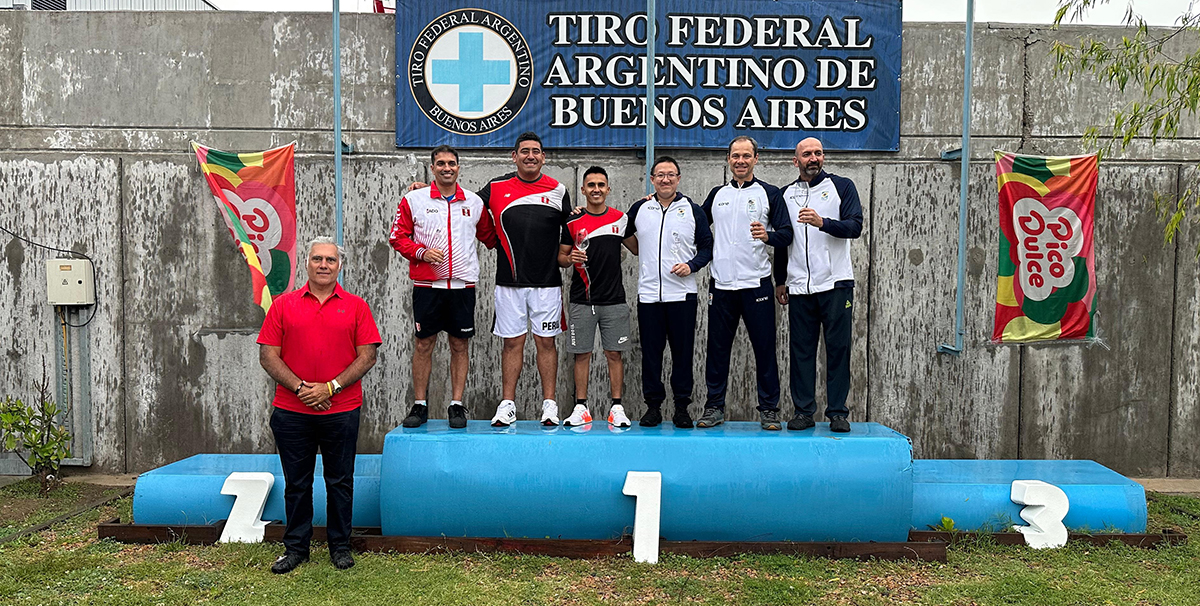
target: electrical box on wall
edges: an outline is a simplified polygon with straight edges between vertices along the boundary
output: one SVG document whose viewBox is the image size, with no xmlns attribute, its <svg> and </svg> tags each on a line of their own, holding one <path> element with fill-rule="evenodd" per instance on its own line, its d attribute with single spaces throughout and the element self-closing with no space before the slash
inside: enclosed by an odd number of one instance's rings
<svg viewBox="0 0 1200 606">
<path fill-rule="evenodd" d="M 85 259 L 47 259 L 46 263 L 47 275 L 47 288 L 48 302 L 53 305 L 91 305 L 95 303 L 95 287 L 92 262 Z"/>
</svg>

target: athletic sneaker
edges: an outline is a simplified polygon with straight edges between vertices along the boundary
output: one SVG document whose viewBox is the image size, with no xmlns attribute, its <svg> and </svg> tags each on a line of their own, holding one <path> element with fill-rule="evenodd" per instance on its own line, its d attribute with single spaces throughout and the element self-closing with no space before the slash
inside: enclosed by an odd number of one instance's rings
<svg viewBox="0 0 1200 606">
<path fill-rule="evenodd" d="M 419 427 L 428 421 L 428 409 L 426 405 L 414 404 L 410 409 L 409 413 L 402 422 L 402 426 L 406 428 L 414 428 Z"/>
<path fill-rule="evenodd" d="M 450 405 L 448 409 L 448 420 L 450 428 L 459 429 L 465 428 L 467 426 L 468 414 L 466 408 L 460 405 Z"/>
<path fill-rule="evenodd" d="M 833 432 L 843 433 L 850 432 L 850 425 L 845 416 L 839 415 L 830 417 L 830 430 Z"/>
<path fill-rule="evenodd" d="M 608 423 L 615 427 L 631 427 L 631 420 L 627 417 L 622 405 L 613 405 L 610 409 L 608 417 Z"/>
<path fill-rule="evenodd" d="M 673 423 L 676 428 L 685 429 L 690 429 L 694 427 L 693 421 L 685 405 L 676 405 L 672 420 Z"/>
<path fill-rule="evenodd" d="M 491 421 L 491 425 L 495 427 L 506 427 L 516 422 L 515 402 L 511 400 L 503 400 L 498 407 L 495 415 Z"/>
<path fill-rule="evenodd" d="M 764 411 L 760 411 L 760 425 L 763 430 L 777 431 L 782 429 L 781 419 L 778 410 L 768 410 Z"/>
<path fill-rule="evenodd" d="M 547 399 L 543 401 L 541 423 L 545 426 L 556 426 L 560 424 L 560 421 L 558 415 L 558 406 L 555 400 Z"/>
<path fill-rule="evenodd" d="M 696 427 L 715 427 L 725 422 L 725 411 L 718 408 L 706 408 L 698 421 L 696 421 Z"/>
<path fill-rule="evenodd" d="M 650 406 L 639 422 L 639 425 L 643 427 L 656 427 L 661 424 L 662 420 L 661 408 L 657 406 Z"/>
<path fill-rule="evenodd" d="M 705 408 L 702 416 L 696 423 L 697 427 L 704 428 L 710 428 L 722 424 L 724 420 L 723 410 L 713 407 Z"/>
<path fill-rule="evenodd" d="M 586 405 L 579 404 L 575 406 L 570 417 L 563 421 L 563 425 L 568 427 L 579 426 L 592 422 L 593 419 Z M 556 408 L 554 412 L 558 412 Z"/>
<path fill-rule="evenodd" d="M 788 430 L 793 431 L 797 431 L 812 428 L 816 425 L 812 416 L 797 413 L 794 418 L 788 421 L 787 426 Z"/>
</svg>

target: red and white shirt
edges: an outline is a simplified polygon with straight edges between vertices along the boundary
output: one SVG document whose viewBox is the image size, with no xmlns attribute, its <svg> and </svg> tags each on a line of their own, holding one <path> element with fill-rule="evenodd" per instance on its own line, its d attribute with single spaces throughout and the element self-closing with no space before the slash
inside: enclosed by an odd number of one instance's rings
<svg viewBox="0 0 1200 606">
<path fill-rule="evenodd" d="M 492 221 L 479 196 L 457 185 L 453 197 L 443 197 L 434 183 L 430 187 L 412 191 L 405 195 L 399 203 L 389 238 L 390 245 L 410 261 L 410 276 L 416 286 L 448 289 L 473 288 L 479 277 L 479 265 L 475 240 L 479 240 L 492 249 L 496 244 L 496 235 Z M 438 263 L 428 263 L 421 258 L 424 252 L 430 248 L 442 250 L 445 259 Z"/>
<path fill-rule="evenodd" d="M 587 264 L 574 264 L 574 275 L 570 290 L 570 302 L 585 305 L 601 305 L 624 304 L 626 300 L 621 269 L 621 248 L 626 234 L 627 218 L 623 212 L 607 206 L 599 215 L 586 211 L 569 221 L 561 244 L 581 248 L 582 243 L 587 242 L 586 252 L 588 259 Z"/>
<path fill-rule="evenodd" d="M 492 180 L 480 190 L 479 194 L 493 218 L 499 243 L 496 276 L 496 286 L 527 288 L 562 287 L 561 269 L 557 262 L 559 246 L 571 208 L 569 195 L 563 185 L 549 176 L 542 175 L 534 182 L 522 181 L 515 172 Z"/>
</svg>

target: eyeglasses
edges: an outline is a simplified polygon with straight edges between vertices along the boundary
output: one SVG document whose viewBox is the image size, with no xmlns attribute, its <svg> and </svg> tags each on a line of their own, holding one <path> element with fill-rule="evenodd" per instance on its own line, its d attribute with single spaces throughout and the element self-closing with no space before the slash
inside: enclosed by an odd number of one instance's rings
<svg viewBox="0 0 1200 606">
<path fill-rule="evenodd" d="M 681 175 L 678 173 L 671 172 L 669 173 L 658 173 L 652 174 L 652 178 L 663 179 L 673 179 L 678 177 Z"/>
</svg>

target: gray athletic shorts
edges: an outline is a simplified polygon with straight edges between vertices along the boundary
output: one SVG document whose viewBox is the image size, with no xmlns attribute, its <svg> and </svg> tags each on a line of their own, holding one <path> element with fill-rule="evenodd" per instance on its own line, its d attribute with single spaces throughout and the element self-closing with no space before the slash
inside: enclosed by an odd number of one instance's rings
<svg viewBox="0 0 1200 606">
<path fill-rule="evenodd" d="M 630 327 L 630 312 L 626 303 L 594 306 L 570 303 L 569 308 L 569 323 L 566 331 L 567 339 L 567 351 L 572 354 L 589 353 L 594 351 L 597 327 L 600 333 L 602 349 L 606 351 L 626 351 L 631 348 Z"/>
</svg>

